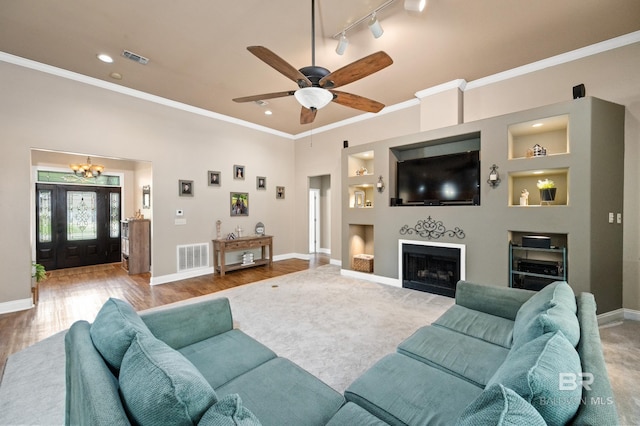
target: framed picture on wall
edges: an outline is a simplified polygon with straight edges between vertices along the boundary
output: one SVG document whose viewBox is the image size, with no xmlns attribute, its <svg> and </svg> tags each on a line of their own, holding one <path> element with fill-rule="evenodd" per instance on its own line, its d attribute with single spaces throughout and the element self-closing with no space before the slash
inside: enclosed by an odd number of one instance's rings
<svg viewBox="0 0 640 426">
<path fill-rule="evenodd" d="M 285 197 L 285 187 L 283 186 L 277 186 L 276 189 L 276 199 L 284 199 Z"/>
<path fill-rule="evenodd" d="M 230 192 L 230 216 L 248 216 L 249 212 L 248 193 L 242 192 Z"/>
<path fill-rule="evenodd" d="M 221 184 L 221 172 L 219 171 L 208 171 L 208 185 L 211 186 L 220 186 Z"/>
<path fill-rule="evenodd" d="M 259 190 L 266 190 L 266 177 L 258 176 L 256 179 L 256 188 Z"/>
<path fill-rule="evenodd" d="M 234 175 L 234 179 L 244 180 L 245 178 L 245 166 L 241 165 L 234 165 L 233 171 Z"/>
<path fill-rule="evenodd" d="M 193 196 L 194 192 L 193 189 L 193 180 L 179 180 L 179 195 L 182 196 Z"/>
</svg>

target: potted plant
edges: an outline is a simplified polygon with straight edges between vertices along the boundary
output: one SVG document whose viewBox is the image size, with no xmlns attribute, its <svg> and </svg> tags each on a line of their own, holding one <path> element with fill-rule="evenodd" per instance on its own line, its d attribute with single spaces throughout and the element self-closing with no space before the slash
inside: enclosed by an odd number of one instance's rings
<svg viewBox="0 0 640 426">
<path fill-rule="evenodd" d="M 537 186 L 539 190 L 541 202 L 550 202 L 554 201 L 556 193 L 556 189 L 554 181 L 549 179 L 545 179 L 543 180 L 538 180 Z"/>
<path fill-rule="evenodd" d="M 39 285 L 38 285 L 40 281 L 44 281 L 47 277 L 46 270 L 44 266 L 35 262 L 32 262 L 32 287 L 33 303 L 37 304 L 39 297 Z"/>
</svg>

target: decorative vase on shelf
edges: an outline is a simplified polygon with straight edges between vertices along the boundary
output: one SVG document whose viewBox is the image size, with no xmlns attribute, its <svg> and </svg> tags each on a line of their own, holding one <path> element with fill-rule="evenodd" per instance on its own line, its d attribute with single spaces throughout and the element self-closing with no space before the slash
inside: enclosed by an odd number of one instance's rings
<svg viewBox="0 0 640 426">
<path fill-rule="evenodd" d="M 554 201 L 555 199 L 556 192 L 557 188 L 547 188 L 543 189 L 540 189 L 540 196 L 541 202 L 545 202 L 549 203 Z"/>
</svg>

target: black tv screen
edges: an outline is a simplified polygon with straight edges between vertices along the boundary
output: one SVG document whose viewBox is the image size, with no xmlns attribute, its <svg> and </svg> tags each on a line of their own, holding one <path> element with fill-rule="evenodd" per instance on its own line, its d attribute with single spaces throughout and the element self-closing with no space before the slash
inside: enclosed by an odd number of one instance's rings
<svg viewBox="0 0 640 426">
<path fill-rule="evenodd" d="M 402 161 L 397 163 L 397 197 L 401 199 L 403 204 L 454 205 L 475 205 L 480 204 L 480 166 L 479 151 L 464 152 Z"/>
</svg>

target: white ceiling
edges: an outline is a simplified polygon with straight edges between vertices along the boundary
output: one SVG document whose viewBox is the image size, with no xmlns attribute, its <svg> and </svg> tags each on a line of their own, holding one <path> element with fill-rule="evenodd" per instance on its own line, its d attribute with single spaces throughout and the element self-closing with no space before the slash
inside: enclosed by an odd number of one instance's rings
<svg viewBox="0 0 640 426">
<path fill-rule="evenodd" d="M 118 0 L 0 0 L 0 51 L 96 78 L 292 134 L 296 134 L 358 115 L 362 112 L 333 103 L 319 111 L 313 125 L 299 125 L 300 106 L 293 97 L 268 100 L 272 116 L 264 115 L 265 108 L 252 103 L 236 103 L 231 100 L 237 97 L 296 89 L 296 85 L 247 51 L 246 46 L 262 44 L 297 68 L 311 65 L 311 0 L 240 0 L 236 1 Z M 385 32 L 379 40 L 372 37 L 364 23 L 347 33 L 350 43 L 343 57 L 334 53 L 337 42 L 332 36 L 382 4 L 386 0 L 316 0 L 316 64 L 333 71 L 375 51 L 384 50 L 393 58 L 395 64 L 375 74 L 339 89 L 392 105 L 413 99 L 416 92 L 457 79 L 470 81 L 640 30 L 640 0 L 430 0 L 423 14 L 408 13 L 403 8 L 403 0 L 396 0 L 377 15 Z M 120 55 L 126 49 L 151 59 L 147 65 L 140 65 Z M 96 60 L 97 53 L 108 53 L 116 59 L 112 65 Z M 112 72 L 121 73 L 121 81 L 110 78 Z"/>
</svg>

